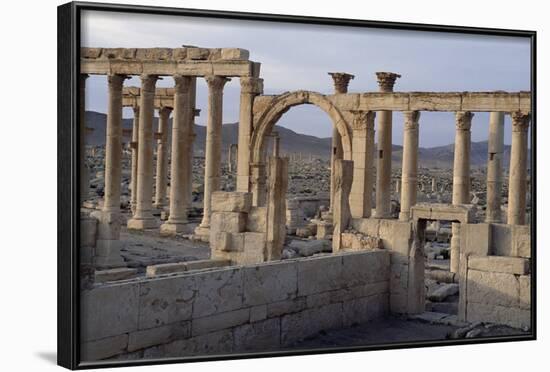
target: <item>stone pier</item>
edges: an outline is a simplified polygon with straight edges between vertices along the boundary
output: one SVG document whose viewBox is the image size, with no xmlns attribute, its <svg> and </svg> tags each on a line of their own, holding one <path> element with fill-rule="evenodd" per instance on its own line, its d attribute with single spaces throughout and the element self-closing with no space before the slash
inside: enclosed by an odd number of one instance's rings
<svg viewBox="0 0 550 372">
<path fill-rule="evenodd" d="M 508 207 L 508 219 L 507 223 L 511 225 L 524 225 L 526 222 L 526 212 L 527 170 L 528 134 L 530 115 L 520 112 L 514 112 L 512 115 L 512 140 L 510 161 L 509 184 Z"/>
<path fill-rule="evenodd" d="M 230 79 L 219 76 L 207 76 L 206 79 L 209 89 L 208 100 L 208 111 L 206 137 L 205 166 L 203 212 L 203 217 L 201 223 L 194 233 L 203 240 L 207 240 L 210 234 L 209 229 L 210 225 L 211 203 L 211 196 L 213 191 L 219 191 L 220 187 L 221 160 L 222 120 L 223 94 L 223 87 Z"/>
<path fill-rule="evenodd" d="M 99 268 L 106 268 L 124 266 L 124 262 L 120 254 L 120 206 L 122 155 L 122 85 L 127 76 L 114 74 L 108 76 L 108 104 L 106 130 L 105 173 L 104 203 L 101 212 L 91 214 L 99 220 L 97 234 L 95 257 L 95 265 Z"/>
<path fill-rule="evenodd" d="M 417 111 L 407 111 L 403 113 L 405 118 L 404 127 L 403 154 L 402 162 L 401 193 L 401 209 L 399 215 L 399 219 L 403 221 L 409 220 L 410 214 L 410 208 L 416 204 L 417 196 L 417 183 L 418 161 L 419 126 L 418 121 L 421 114 Z"/>
<path fill-rule="evenodd" d="M 376 112 L 372 111 L 354 111 L 353 128 L 353 159 L 354 163 L 353 172 L 353 181 L 350 196 L 350 203 L 351 213 L 354 218 L 368 218 L 371 216 L 372 202 L 372 192 L 374 180 L 373 173 L 374 175 L 374 138 L 375 134 L 374 125 Z"/>
<path fill-rule="evenodd" d="M 332 249 L 334 253 L 342 249 L 342 234 L 349 226 L 351 218 L 349 199 L 352 184 L 353 174 L 353 161 L 337 159 L 335 163 L 334 173 L 335 185 L 333 217 L 333 224 Z"/>
<path fill-rule="evenodd" d="M 191 229 L 188 224 L 188 209 L 191 185 L 191 180 L 189 176 L 192 164 L 189 160 L 189 149 L 192 145 L 190 138 L 192 134 L 192 130 L 194 114 L 192 109 L 191 100 L 191 88 L 192 78 L 179 75 L 174 76 L 175 83 L 174 104 L 172 131 L 171 162 L 170 210 L 168 221 L 161 225 L 160 230 L 161 234 L 166 235 L 175 235 L 178 233 L 192 233 Z"/>
<path fill-rule="evenodd" d="M 288 184 L 288 158 L 282 158 L 275 156 L 269 157 L 269 167 L 270 173 L 269 178 L 267 203 L 266 244 L 266 260 L 280 260 L 286 235 L 286 195 Z"/>
<path fill-rule="evenodd" d="M 128 220 L 128 229 L 142 230 L 159 227 L 157 220 L 152 213 L 153 208 L 152 204 L 153 166 L 154 161 L 153 156 L 153 128 L 154 106 L 155 87 L 158 76 L 146 74 L 140 76 L 141 81 L 140 100 L 140 108 L 138 145 L 138 168 L 137 191 L 137 199 L 136 210 L 132 219 Z"/>
<path fill-rule="evenodd" d="M 502 161 L 504 142 L 504 112 L 490 112 L 489 128 L 488 149 L 487 174 L 487 194 L 486 223 L 497 223 L 502 222 L 501 211 L 502 174 Z"/>
<path fill-rule="evenodd" d="M 238 149 L 238 145 L 236 144 L 230 144 L 228 150 L 227 164 L 228 168 L 228 172 L 232 173 L 235 172 L 236 158 Z"/>
<path fill-rule="evenodd" d="M 168 141 L 169 121 L 169 117 L 172 110 L 170 107 L 161 107 L 159 111 L 157 150 L 156 178 L 155 181 L 155 202 L 154 206 L 158 209 L 164 209 L 167 204 L 166 198 L 167 194 L 168 176 L 168 160 L 169 150 Z"/>
<path fill-rule="evenodd" d="M 470 200 L 470 158 L 471 136 L 471 122 L 474 115 L 470 112 L 459 111 L 455 113 L 456 123 L 455 143 L 454 150 L 453 183 L 452 205 L 465 204 L 469 204 Z M 450 271 L 456 274 L 459 270 L 460 238 L 460 224 L 452 223 L 452 235 L 450 247 Z"/>
<path fill-rule="evenodd" d="M 130 144 L 131 148 L 131 182 L 130 186 L 131 190 L 130 202 L 132 214 L 132 216 L 135 212 L 137 201 L 137 189 L 138 167 L 138 160 L 139 118 L 139 114 L 140 110 L 138 105 L 133 105 L 133 117 L 132 136 L 132 140 Z"/>
<path fill-rule="evenodd" d="M 390 217 L 391 209 L 391 181 L 392 135 L 392 111 L 386 110 L 378 112 L 378 147 L 377 162 L 376 185 L 376 207 L 375 218 L 386 218 Z M 379 86 L 379 91 L 385 93 L 392 92 L 396 79 L 401 77 L 401 75 L 389 72 L 377 72 L 376 74 Z"/>
</svg>

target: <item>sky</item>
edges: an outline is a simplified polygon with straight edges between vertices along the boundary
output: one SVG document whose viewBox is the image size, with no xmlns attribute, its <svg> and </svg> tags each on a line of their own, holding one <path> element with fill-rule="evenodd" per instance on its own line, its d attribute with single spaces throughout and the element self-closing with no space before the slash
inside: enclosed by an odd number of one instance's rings
<svg viewBox="0 0 550 372">
<path fill-rule="evenodd" d="M 215 48 L 236 47 L 250 50 L 250 60 L 261 63 L 261 76 L 264 80 L 264 94 L 276 94 L 296 90 L 309 90 L 331 95 L 333 91 L 332 78 L 326 73 L 337 71 L 355 75 L 349 86 L 349 93 L 377 91 L 375 71 L 391 71 L 402 75 L 395 85 L 395 91 L 509 91 L 530 90 L 530 40 L 526 38 L 379 29 L 295 24 L 159 15 L 150 15 L 114 12 L 84 11 L 82 18 L 82 47 L 119 47 L 136 48 L 159 47 L 175 48 L 184 45 Z M 293 108 L 283 115 L 277 124 L 301 133 L 324 137 L 331 137 L 332 124 L 328 115 L 314 105 L 300 105 Z M 420 147 L 432 147 L 454 143 L 454 113 L 421 112 L 420 121 Z M 105 113 L 107 106 L 107 77 L 98 75 L 88 78 L 86 89 L 86 109 Z M 224 87 L 223 123 L 238 122 L 240 83 L 236 77 Z M 472 123 L 472 141 L 488 140 L 488 113 L 475 113 Z M 206 125 L 207 86 L 203 79 L 197 79 L 197 107 L 203 110 L 195 122 L 200 125 Z M 392 143 L 401 145 L 403 138 L 403 115 L 395 111 Z M 511 136 L 510 119 L 506 114 L 505 125 L 505 143 L 509 144 Z M 163 77 L 156 87 L 172 87 L 174 81 L 169 77 Z M 139 77 L 133 77 L 125 82 L 125 86 L 140 86 Z M 132 110 L 125 107 L 123 117 L 132 117 Z"/>
</svg>

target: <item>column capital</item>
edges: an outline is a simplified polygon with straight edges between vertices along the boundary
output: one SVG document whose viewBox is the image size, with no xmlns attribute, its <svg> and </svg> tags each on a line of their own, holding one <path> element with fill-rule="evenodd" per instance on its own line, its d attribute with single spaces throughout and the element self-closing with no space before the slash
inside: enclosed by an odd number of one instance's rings
<svg viewBox="0 0 550 372">
<path fill-rule="evenodd" d="M 167 106 L 162 106 L 158 109 L 159 115 L 159 117 L 163 115 L 169 116 L 172 110 L 172 108 Z"/>
<path fill-rule="evenodd" d="M 530 115 L 529 113 L 525 113 L 521 112 L 517 111 L 519 112 L 513 112 L 511 113 L 512 123 L 512 131 L 515 132 L 527 132 L 529 127 Z"/>
<path fill-rule="evenodd" d="M 414 130 L 418 129 L 419 123 L 418 123 L 420 116 L 420 112 L 418 111 L 404 111 L 403 114 L 405 119 L 404 122 L 404 129 L 407 130 Z"/>
<path fill-rule="evenodd" d="M 374 124 L 376 115 L 376 111 L 351 110 L 353 115 L 352 128 L 354 130 L 374 130 Z"/>
<path fill-rule="evenodd" d="M 191 76 L 186 76 L 178 74 L 177 74 L 173 76 L 173 77 L 175 84 L 175 93 L 178 94 L 185 94 L 189 92 L 192 80 Z"/>
<path fill-rule="evenodd" d="M 231 79 L 226 77 L 215 75 L 209 75 L 205 77 L 205 79 L 210 90 L 215 91 L 222 91 L 223 88 L 225 84 L 231 80 Z"/>
<path fill-rule="evenodd" d="M 456 123 L 456 128 L 457 130 L 468 131 L 471 129 L 471 121 L 474 115 L 472 112 L 466 111 L 458 111 L 455 113 Z"/>
<path fill-rule="evenodd" d="M 241 93 L 254 94 L 261 94 L 263 91 L 263 79 L 259 78 L 251 77 L 240 77 L 241 91 Z"/>
<path fill-rule="evenodd" d="M 376 72 L 377 80 L 379 87 L 381 92 L 392 92 L 397 78 L 399 78 L 402 76 L 400 74 L 389 72 Z"/>
<path fill-rule="evenodd" d="M 338 94 L 344 94 L 348 92 L 348 87 L 350 80 L 354 79 L 355 76 L 351 74 L 342 72 L 329 72 L 328 74 L 332 77 L 334 84 L 335 93 Z"/>
<path fill-rule="evenodd" d="M 118 74 L 111 74 L 109 75 L 108 76 L 108 83 L 109 89 L 113 89 L 122 91 L 122 88 L 124 80 L 130 78 L 126 75 Z"/>
<path fill-rule="evenodd" d="M 159 77 L 158 75 L 146 74 L 142 74 L 141 76 L 140 74 L 141 85 L 141 89 L 140 94 L 147 93 L 155 93 L 155 86 L 158 79 L 159 81 Z"/>
</svg>

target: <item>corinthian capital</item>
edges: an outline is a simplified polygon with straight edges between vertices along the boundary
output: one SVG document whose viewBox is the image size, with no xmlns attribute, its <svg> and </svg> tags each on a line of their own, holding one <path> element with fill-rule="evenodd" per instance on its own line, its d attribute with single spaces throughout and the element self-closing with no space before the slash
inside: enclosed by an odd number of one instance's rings
<svg viewBox="0 0 550 372">
<path fill-rule="evenodd" d="M 404 129 L 407 130 L 414 130 L 418 129 L 418 123 L 420 116 L 420 112 L 418 111 L 404 111 L 403 113 L 405 118 L 404 123 Z"/>
<path fill-rule="evenodd" d="M 459 111 L 455 113 L 456 123 L 456 128 L 457 130 L 468 131 L 471 129 L 471 122 L 474 115 L 474 114 L 468 111 Z"/>
<path fill-rule="evenodd" d="M 263 79 L 259 78 L 249 77 L 240 77 L 241 91 L 241 93 L 254 94 L 261 94 L 263 90 Z"/>
<path fill-rule="evenodd" d="M 340 72 L 329 72 L 328 74 L 333 78 L 335 93 L 340 94 L 344 94 L 348 92 L 348 87 L 350 80 L 354 79 L 355 76 L 351 74 Z"/>
<path fill-rule="evenodd" d="M 377 79 L 379 87 L 381 92 L 392 92 L 396 79 L 402 77 L 399 74 L 390 72 L 376 72 Z"/>
<path fill-rule="evenodd" d="M 109 89 L 113 90 L 122 91 L 122 88 L 124 80 L 128 78 L 126 75 L 116 74 L 111 74 L 109 75 L 108 76 L 108 83 Z"/>
<path fill-rule="evenodd" d="M 159 76 L 157 75 L 144 74 L 140 75 L 141 85 L 141 93 L 155 93 L 155 87 L 156 83 L 159 78 Z"/>
<path fill-rule="evenodd" d="M 230 79 L 226 77 L 214 75 L 210 75 L 205 77 L 207 83 L 210 90 L 215 91 L 221 91 L 226 83 L 231 80 L 232 79 Z"/>
<path fill-rule="evenodd" d="M 352 124 L 353 130 L 362 130 L 360 131 L 369 130 L 374 130 L 374 124 L 376 112 L 372 111 L 353 110 L 353 119 Z"/>
<path fill-rule="evenodd" d="M 527 131 L 529 127 L 530 115 L 529 113 L 517 112 L 513 112 L 512 114 L 511 112 L 512 124 L 512 131 L 515 132 L 527 132 Z"/>
<path fill-rule="evenodd" d="M 189 90 L 191 85 L 191 77 L 187 76 L 180 75 L 178 74 L 179 75 L 174 75 L 173 78 L 175 82 L 175 93 L 185 94 L 190 91 Z"/>
</svg>

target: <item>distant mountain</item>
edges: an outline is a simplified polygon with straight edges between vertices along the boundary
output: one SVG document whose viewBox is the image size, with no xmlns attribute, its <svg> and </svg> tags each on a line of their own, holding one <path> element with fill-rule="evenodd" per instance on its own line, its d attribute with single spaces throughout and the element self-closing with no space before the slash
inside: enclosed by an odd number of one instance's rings
<svg viewBox="0 0 550 372">
<path fill-rule="evenodd" d="M 280 150 L 282 154 L 300 153 L 326 159 L 330 157 L 331 138 L 320 138 L 310 135 L 300 134 L 286 128 L 278 126 L 276 128 L 280 138 Z M 419 166 L 429 168 L 452 168 L 454 156 L 454 143 L 449 145 L 419 149 Z M 105 144 L 105 132 L 106 114 L 87 110 L 86 115 L 86 126 L 94 128 L 94 132 L 88 136 L 87 143 L 95 145 Z M 488 141 L 471 142 L 471 167 L 485 166 L 487 161 Z M 222 125 L 222 154 L 225 159 L 229 145 L 238 142 L 238 123 L 230 123 Z M 196 138 L 194 143 L 195 155 L 204 155 L 206 130 L 204 126 L 195 125 Z M 392 152 L 392 162 L 396 168 L 400 166 L 402 159 L 402 146 L 393 145 Z M 507 169 L 510 156 L 510 145 L 504 145 L 504 165 Z M 123 128 L 132 128 L 132 119 L 123 119 Z M 157 127 L 157 118 L 154 118 L 154 127 Z"/>
</svg>

